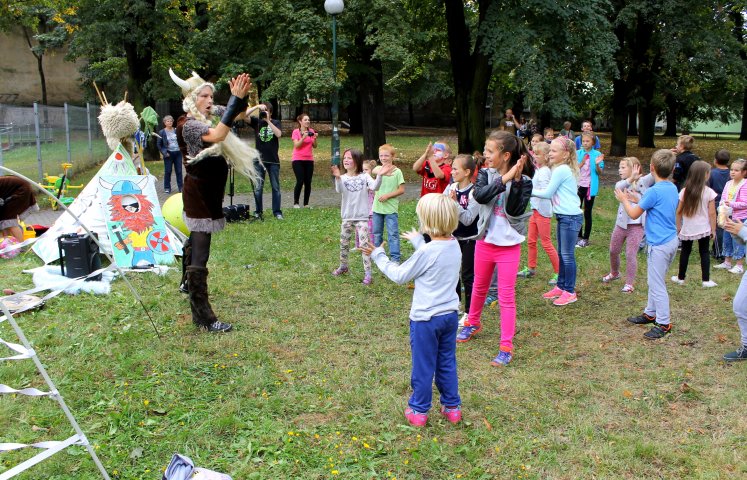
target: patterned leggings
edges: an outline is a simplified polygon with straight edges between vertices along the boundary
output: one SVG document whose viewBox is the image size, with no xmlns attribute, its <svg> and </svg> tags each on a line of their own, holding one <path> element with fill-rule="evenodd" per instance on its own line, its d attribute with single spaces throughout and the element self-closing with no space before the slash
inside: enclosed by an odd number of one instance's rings
<svg viewBox="0 0 747 480">
<path fill-rule="evenodd" d="M 370 244 L 368 220 L 348 220 L 342 222 L 340 238 L 340 267 L 348 267 L 349 263 L 349 256 L 350 242 L 355 229 L 361 247 L 366 247 Z M 371 260 L 369 255 L 362 254 L 363 263 L 365 275 L 371 276 Z"/>
<path fill-rule="evenodd" d="M 626 243 L 626 283 L 630 285 L 634 284 L 637 271 L 637 256 L 640 244 L 644 234 L 643 226 L 639 224 L 629 224 L 625 230 L 616 225 L 611 235 L 610 248 L 610 273 L 619 273 L 620 267 L 620 256 L 623 247 L 623 243 Z"/>
</svg>

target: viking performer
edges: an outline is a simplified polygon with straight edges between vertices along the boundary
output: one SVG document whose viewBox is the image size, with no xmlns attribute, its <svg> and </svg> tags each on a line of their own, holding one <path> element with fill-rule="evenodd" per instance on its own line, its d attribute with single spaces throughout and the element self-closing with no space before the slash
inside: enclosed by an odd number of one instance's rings
<svg viewBox="0 0 747 480">
<path fill-rule="evenodd" d="M 222 230 L 226 224 L 223 214 L 223 198 L 229 170 L 228 163 L 235 169 L 253 181 L 257 178 L 253 162 L 259 159 L 259 153 L 236 137 L 231 131 L 234 120 L 244 118 L 247 107 L 246 98 L 251 86 L 249 75 L 242 74 L 228 82 L 232 94 L 226 107 L 213 105 L 214 85 L 205 81 L 195 73 L 188 80 L 181 80 L 170 68 L 169 73 L 176 84 L 180 86 L 184 95 L 183 108 L 186 113 L 177 120 L 177 139 L 183 155 L 186 172 L 183 188 L 184 220 L 187 227 L 191 233 L 183 252 L 183 277 L 180 289 L 188 291 L 193 322 L 211 332 L 226 332 L 232 330 L 232 325 L 218 320 L 209 302 L 207 284 L 208 271 L 206 267 L 209 256 L 212 233 Z"/>
</svg>

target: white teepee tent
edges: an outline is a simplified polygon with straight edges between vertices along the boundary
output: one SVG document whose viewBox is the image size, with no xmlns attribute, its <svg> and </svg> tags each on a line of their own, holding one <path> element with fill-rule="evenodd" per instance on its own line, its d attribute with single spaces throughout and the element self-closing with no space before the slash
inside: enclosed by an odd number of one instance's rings
<svg viewBox="0 0 747 480">
<path fill-rule="evenodd" d="M 96 233 L 105 253 L 112 255 L 112 246 L 107 230 L 105 211 L 99 192 L 99 177 L 103 175 L 117 176 L 130 175 L 138 175 L 132 160 L 123 145 L 119 144 L 96 174 L 68 208 L 83 222 L 90 231 Z M 38 238 L 32 249 L 46 264 L 59 259 L 59 250 L 57 240 L 62 234 L 81 233 L 86 232 L 68 212 L 64 212 L 55 222 L 50 229 Z M 180 254 L 183 246 L 180 235 L 173 234 L 171 244 L 174 252 Z M 149 182 L 155 182 L 155 177 L 149 175 Z"/>
</svg>

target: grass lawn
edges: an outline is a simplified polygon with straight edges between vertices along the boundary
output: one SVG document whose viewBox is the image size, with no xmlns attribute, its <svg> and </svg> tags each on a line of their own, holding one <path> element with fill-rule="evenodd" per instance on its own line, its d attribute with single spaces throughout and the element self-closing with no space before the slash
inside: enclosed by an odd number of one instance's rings
<svg viewBox="0 0 747 480">
<path fill-rule="evenodd" d="M 668 284 L 673 311 L 674 333 L 659 342 L 643 340 L 645 328 L 629 325 L 625 318 L 641 311 L 646 301 L 645 258 L 641 253 L 635 293 L 622 294 L 620 281 L 605 286 L 599 280 L 609 269 L 607 246 L 617 207 L 610 187 L 603 188 L 596 203 L 592 247 L 577 250 L 579 302 L 563 308 L 554 307 L 539 296 L 548 289 L 549 263 L 541 252 L 538 277 L 517 282 L 518 326 L 513 363 L 503 370 L 489 366 L 499 344 L 498 310 L 485 309 L 483 333 L 457 349 L 464 422 L 456 427 L 439 418 L 437 393 L 428 426 L 418 430 L 407 425 L 402 414 L 409 395 L 410 358 L 407 317 L 412 291 L 387 281 L 374 267 L 374 284 L 361 286 L 362 266 L 353 253 L 350 276 L 331 277 L 338 260 L 339 210 L 331 207 L 288 211 L 286 220 L 233 224 L 215 236 L 209 264 L 211 299 L 220 319 L 234 323 L 235 332 L 212 336 L 193 329 L 186 297 L 176 291 L 180 274 L 175 270 L 162 277 L 151 274 L 129 274 L 161 332 L 160 340 L 122 281 L 115 282 L 110 296 L 58 296 L 42 309 L 19 316 L 19 322 L 112 476 L 125 479 L 158 479 L 174 451 L 186 454 L 201 466 L 228 473 L 235 479 L 268 478 L 424 479 L 739 478 L 747 474 L 747 422 L 744 411 L 746 365 L 724 365 L 721 355 L 737 347 L 739 336 L 731 305 L 740 277 L 718 270 L 712 272 L 718 288 L 701 289 L 697 256 L 692 257 L 686 286 Z M 48 399 L 5 396 L 0 397 L 0 442 L 33 442 L 66 438 L 72 434 L 61 411 Z M 94 479 L 98 473 L 84 449 L 73 448 L 35 467 L 18 479 Z M 0 382 L 15 388 L 44 387 L 31 361 L 0 362 Z M 32 253 L 1 263 L 0 286 L 20 290 L 32 286 L 31 278 L 20 271 L 40 264 Z M 400 210 L 401 230 L 416 226 L 415 202 L 404 203 Z M 31 455 L 29 451 L 0 454 L 0 473 Z M 425 139 L 417 138 L 405 149 L 408 155 L 420 155 Z M 0 324 L 0 339 L 18 342 L 6 321 Z M 404 258 L 413 251 L 404 241 Z"/>
</svg>

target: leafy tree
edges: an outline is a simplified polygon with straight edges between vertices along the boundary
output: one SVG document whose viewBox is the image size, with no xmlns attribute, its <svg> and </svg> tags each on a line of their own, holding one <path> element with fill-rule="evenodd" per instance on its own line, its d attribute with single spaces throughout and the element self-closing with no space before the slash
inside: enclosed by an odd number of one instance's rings
<svg viewBox="0 0 747 480">
<path fill-rule="evenodd" d="M 575 114 L 574 103 L 582 98 L 586 101 L 605 94 L 604 87 L 614 68 L 612 61 L 615 43 L 608 20 L 608 2 L 604 0 L 569 1 L 559 5 L 555 2 L 520 2 L 444 0 L 456 103 L 457 125 L 460 152 L 469 152 L 481 148 L 484 141 L 484 107 L 491 75 L 507 76 L 532 110 L 559 116 Z"/>
<path fill-rule="evenodd" d="M 89 61 L 82 71 L 85 82 L 96 81 L 103 88 L 117 92 L 126 89 L 128 93 L 128 98 L 138 111 L 158 97 L 164 95 L 173 95 L 174 87 L 163 90 L 168 84 L 167 66 L 179 66 L 185 58 L 191 58 L 189 51 L 184 49 L 191 29 L 198 16 L 194 2 L 190 0 L 132 0 L 125 2 L 114 0 L 79 0 L 77 20 L 81 27 L 72 40 L 70 58 L 85 58 Z"/>
<path fill-rule="evenodd" d="M 728 11 L 717 1 L 617 0 L 613 5 L 615 12 L 615 31 L 618 41 L 616 61 L 620 75 L 613 80 L 612 110 L 613 114 L 612 155 L 624 155 L 627 136 L 626 125 L 632 106 L 638 110 L 639 146 L 654 147 L 654 123 L 660 112 L 665 112 L 667 119 L 667 135 L 676 135 L 678 118 L 685 116 L 695 120 L 717 117 L 727 121 L 737 113 L 735 106 L 740 95 L 744 90 L 744 66 L 739 56 L 740 46 L 732 35 L 733 23 L 728 17 Z"/>
<path fill-rule="evenodd" d="M 20 1 L 14 2 L 1 2 L 0 7 L 0 31 L 8 31 L 14 28 L 20 28 L 26 41 L 30 51 L 36 59 L 41 88 L 41 96 L 43 105 L 48 103 L 46 77 L 43 63 L 45 54 L 59 49 L 64 46 L 70 34 L 74 31 L 75 27 L 71 19 L 75 12 L 74 8 L 61 1 L 48 0 L 32 3 Z"/>
</svg>

